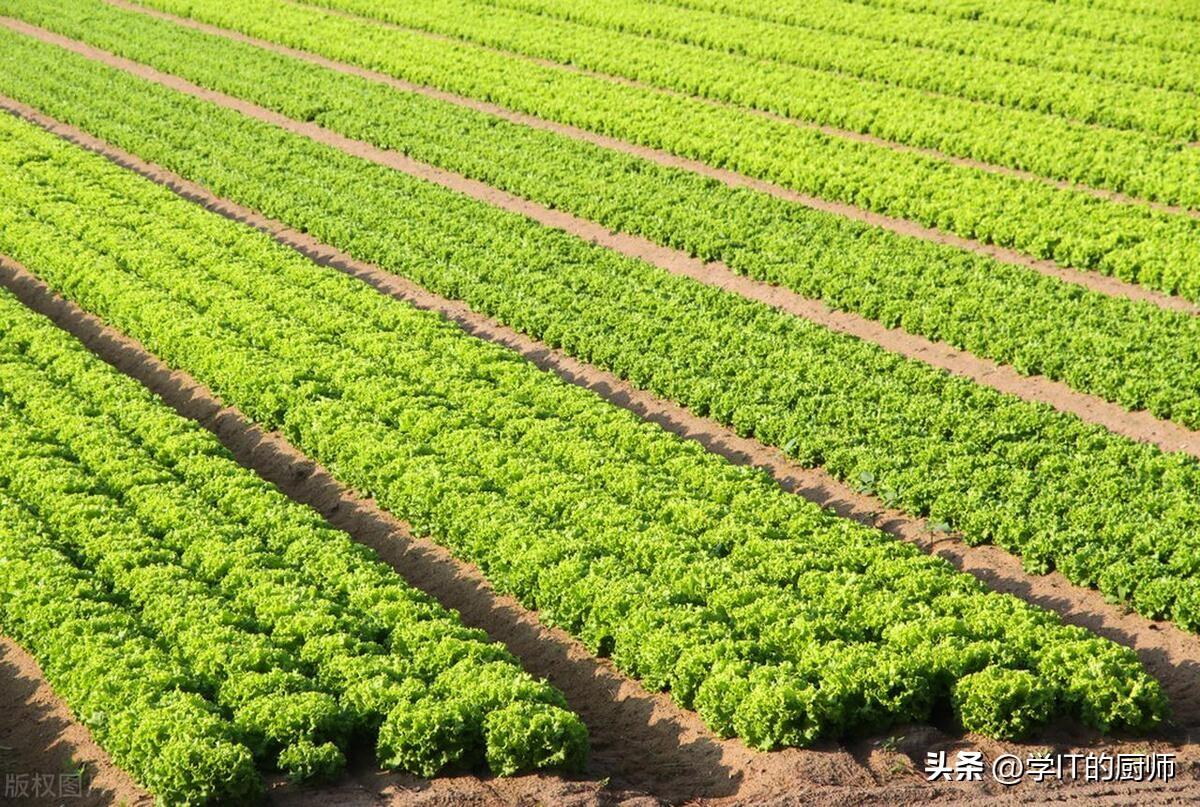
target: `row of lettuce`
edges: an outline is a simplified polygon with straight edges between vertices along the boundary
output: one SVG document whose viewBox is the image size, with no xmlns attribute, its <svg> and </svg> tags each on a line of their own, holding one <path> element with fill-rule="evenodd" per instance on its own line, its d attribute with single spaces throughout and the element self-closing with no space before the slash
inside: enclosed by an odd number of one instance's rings
<svg viewBox="0 0 1200 807">
<path fill-rule="evenodd" d="M 1200 629 L 1200 584 L 1195 577 L 1195 538 L 1200 519 L 1200 463 L 1131 441 L 1043 406 L 1024 402 L 728 293 L 623 257 L 566 235 L 203 101 L 96 66 L 70 73 L 70 58 L 57 63 L 27 62 L 36 75 L 21 77 L 23 99 L 230 198 L 478 310 L 745 433 L 854 484 L 868 484 L 892 505 L 948 523 L 974 542 L 991 541 L 1021 555 L 1032 572 L 1057 568 L 1079 585 L 1094 586 L 1152 618 L 1168 617 L 1189 631 Z M 5 243 L 20 248 L 15 229 Z"/>
<path fill-rule="evenodd" d="M 224 39 L 157 23 L 141 38 L 132 38 L 130 20 L 113 18 L 111 28 L 89 30 L 89 38 L 203 85 L 258 102 L 272 109 L 476 178 L 528 198 L 711 260 L 720 260 L 739 272 L 785 286 L 822 301 L 1016 367 L 1022 372 L 1045 375 L 1120 404 L 1195 426 L 1196 391 L 1182 379 L 1195 377 L 1194 318 L 1087 292 L 1026 270 L 913 239 L 904 239 L 758 193 L 731 189 L 685 172 L 670 169 L 552 133 L 531 130 L 440 101 L 394 92 L 391 88 Z M 242 72 L 224 68 L 233 61 L 246 66 Z M 978 308 L 987 300 L 986 317 Z"/>
<path fill-rule="evenodd" d="M 1200 61 L 1182 56 L 1177 60 L 1123 58 L 1112 72 L 1106 59 L 1097 57 L 1098 64 L 1078 59 L 1080 55 L 1097 56 L 1093 48 L 1066 48 L 1066 64 L 1025 62 L 1028 42 L 966 40 L 959 25 L 952 41 L 939 41 L 927 18 L 909 19 L 906 26 L 882 10 L 871 16 L 859 7 L 838 3 L 838 17 L 831 16 L 820 1 L 797 8 L 804 25 L 785 25 L 765 19 L 678 6 L 646 5 L 630 0 L 612 0 L 599 4 L 580 5 L 564 0 L 475 0 L 476 2 L 660 40 L 690 44 L 719 52 L 843 73 L 868 79 L 1033 110 L 1053 110 L 1070 118 L 1092 118 L 1112 114 L 1080 106 L 1080 102 L 1093 104 L 1123 83 L 1119 95 L 1134 89 L 1200 90 L 1200 74 L 1187 72 L 1187 67 L 1200 68 Z M 924 23 L 918 37 L 916 22 Z M 1051 46 L 1040 41 L 1038 50 Z M 1072 95 L 1085 92 L 1086 98 Z"/>
<path fill-rule="evenodd" d="M 874 730 L 952 708 L 966 729 L 1000 737 L 1019 736 L 1058 716 L 1069 715 L 1101 730 L 1147 729 L 1164 716 L 1164 695 L 1132 653 L 1009 596 L 992 593 L 942 560 L 784 492 L 761 472 L 731 464 L 446 322 L 277 245 L 266 236 L 204 210 L 141 178 L 13 118 L 0 123 L 6 141 L 0 186 L 0 251 L 11 253 L 54 287 L 203 382 L 268 429 L 278 429 L 337 476 L 484 571 L 489 580 L 653 688 L 664 688 L 722 735 L 737 734 L 757 748 L 807 744 L 818 738 Z M 436 244 L 416 230 L 391 243 L 423 262 L 420 246 L 447 250 L 453 241 L 480 244 L 479 260 L 503 262 L 461 207 L 426 207 L 426 214 L 457 217 L 458 238 Z M 357 199 L 380 198 L 330 179 L 324 207 L 334 213 L 350 192 Z M 520 750 L 573 734 L 533 722 L 534 740 L 509 741 Z M 313 627 L 320 649 L 340 645 L 328 622 Z M 234 559 L 221 552 L 215 559 L 194 558 L 202 569 L 222 569 Z M 537 688 L 542 699 L 520 709 L 554 709 L 548 690 Z M 376 596 L 373 585 L 346 587 L 346 595 Z M 310 550 L 282 553 L 316 568 Z M 615 322 L 613 330 L 634 343 L 641 335 Z M 355 229 L 388 238 L 365 219 Z"/>
<path fill-rule="evenodd" d="M 1055 3 L 1047 3 L 1028 0 L 1001 0 L 997 3 L 980 0 L 853 0 L 868 6 L 897 9 L 944 17 L 959 22 L 983 21 L 1036 32 L 1056 33 L 1106 43 L 1135 44 L 1169 52 L 1200 53 L 1200 20 L 1185 14 L 1147 14 L 1144 8 L 1126 9 L 1072 3 L 1068 12 Z"/>
<path fill-rule="evenodd" d="M 820 124 L 840 127 L 963 156 L 1023 167 L 1067 179 L 1097 178 L 1106 186 L 1123 181 L 1093 161 L 1090 167 L 1071 152 L 1103 147 L 1115 162 L 1136 158 L 1139 149 L 1151 152 L 1144 158 L 1177 180 L 1187 168 L 1187 152 L 1176 142 L 1194 140 L 1200 132 L 1200 100 L 1193 92 L 1142 87 L 1085 76 L 1057 73 L 958 56 L 932 60 L 928 53 L 880 43 L 865 49 L 862 40 L 836 38 L 828 33 L 783 29 L 767 37 L 758 26 L 742 32 L 738 18 L 712 19 L 709 38 L 718 37 L 717 49 L 674 40 L 690 30 L 686 20 L 675 37 L 650 39 L 620 30 L 623 18 L 606 5 L 599 11 L 572 11 L 568 16 L 601 24 L 589 25 L 471 0 L 400 2 L 396 0 L 304 0 L 307 4 L 587 69 L 665 89 Z M 728 52 L 727 38 L 750 50 L 751 54 Z M 1006 149 L 995 141 L 1016 138 Z"/>
<path fill-rule="evenodd" d="M 262 789 L 257 765 L 306 781 L 333 777 L 345 764 L 344 750 L 354 741 L 375 740 L 382 765 L 431 776 L 447 765 L 484 765 L 501 774 L 552 766 L 579 767 L 586 752 L 586 730 L 556 690 L 524 673 L 509 653 L 410 586 L 367 551 L 236 464 L 211 435 L 173 412 L 4 291 L 0 301 L 0 626 L 35 655 L 51 683 L 115 759 L 166 804 L 239 803 L 255 799 Z M 39 151 L 6 136 L 2 147 L 6 164 L 38 159 Z"/>
<path fill-rule="evenodd" d="M 87 38 L 201 85 L 255 102 L 297 120 L 314 121 L 330 129 L 488 183 L 524 197 L 709 260 L 719 260 L 742 274 L 788 287 L 808 297 L 1011 366 L 1023 373 L 1043 375 L 1134 410 L 1142 409 L 1193 428 L 1200 425 L 1200 318 L 1086 290 L 1031 271 L 918 239 L 910 239 L 807 209 L 763 193 L 741 190 L 560 135 L 513 124 L 445 102 L 413 94 L 222 38 L 152 21 L 145 30 L 134 24 L 145 17 L 92 19 Z M 107 128 L 102 116 L 133 118 L 118 97 L 78 102 L 110 81 L 143 93 L 144 83 L 0 29 L 7 55 L 0 90 L 52 107 L 53 114 Z"/>
<path fill-rule="evenodd" d="M 859 39 L 862 51 L 869 51 L 877 42 L 923 49 L 931 59 L 961 55 L 988 61 L 1113 80 L 1146 87 L 1160 87 L 1185 91 L 1200 88 L 1200 56 L 1179 52 L 1165 52 L 1142 46 L 1097 42 L 1045 31 L 1034 34 L 993 23 L 973 20 L 965 37 L 963 21 L 897 9 L 877 8 L 840 0 L 814 0 L 801 4 L 782 4 L 768 0 L 678 0 L 654 5 L 654 13 L 643 13 L 627 0 L 616 0 L 604 6 L 620 10 L 620 16 L 602 14 L 600 6 L 570 7 L 572 18 L 609 22 L 633 32 L 728 48 L 734 52 L 783 54 L 790 52 L 785 34 L 794 32 L 798 37 L 814 32 Z M 497 4 L 543 13 L 567 12 L 562 0 L 491 0 Z M 711 24 L 718 20 L 736 24 L 738 32 L 727 36 Z M 743 38 L 743 33 L 763 38 L 762 46 Z"/>
<path fill-rule="evenodd" d="M 368 0 L 317 0 L 319 5 L 364 16 L 353 24 L 369 26 L 374 18 L 511 52 L 595 70 L 666 90 L 855 131 L 1068 180 L 1085 182 L 1166 202 L 1200 207 L 1200 189 L 1193 180 L 1200 165 L 1200 155 L 1180 142 L 1200 138 L 1200 100 L 1192 93 L 1143 90 L 1140 94 L 1124 84 L 1092 86 L 1057 75 L 1043 82 L 1062 97 L 1035 97 L 1031 89 L 1027 109 L 1010 109 L 985 102 L 983 87 L 970 98 L 931 94 L 930 88 L 896 86 L 894 81 L 865 81 L 849 69 L 832 72 L 759 59 L 557 20 L 544 16 L 481 5 L 471 0 L 375 3 Z M 1023 84 L 1017 67 L 1002 71 L 992 67 L 980 68 L 993 84 L 992 96 L 1016 95 Z M 834 57 L 832 44 L 798 43 L 802 50 L 827 68 Z M 948 68 L 917 59 L 930 74 L 948 80 L 957 76 Z M 154 5 L 177 10 L 196 8 L 194 3 L 154 0 Z M 861 44 L 849 44 L 846 51 L 862 54 Z M 883 59 L 877 47 L 864 58 Z M 315 11 L 298 9 L 300 17 Z"/>
<path fill-rule="evenodd" d="M 1092 8 L 1143 15 L 1148 15 L 1181 21 L 1200 22 L 1200 10 L 1185 5 L 1159 2 L 1155 0 L 1065 0 L 1068 6 L 1085 9 Z"/>
<path fill-rule="evenodd" d="M 1172 293 L 1200 298 L 1200 219 L 1155 211 L 1139 205 L 1118 204 L 1084 193 L 956 165 L 937 158 L 826 135 L 818 130 L 689 97 L 611 81 L 505 54 L 491 49 L 352 19 L 284 1 L 219 3 L 206 0 L 154 0 L 147 4 L 407 80 L 507 106 L 511 109 L 726 168 L 835 202 L 844 202 L 1080 268 L 1099 271 Z M 0 10 L 85 37 L 92 25 L 77 18 L 83 2 L 87 19 L 110 18 L 90 0 L 75 0 L 54 6 L 6 0 Z M 1185 176 L 1178 187 L 1195 185 Z"/>
</svg>

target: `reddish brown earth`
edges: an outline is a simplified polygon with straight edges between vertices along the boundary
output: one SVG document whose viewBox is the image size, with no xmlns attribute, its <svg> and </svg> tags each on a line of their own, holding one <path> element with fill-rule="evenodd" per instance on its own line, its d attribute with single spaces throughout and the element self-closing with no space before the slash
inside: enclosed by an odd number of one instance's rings
<svg viewBox="0 0 1200 807">
<path fill-rule="evenodd" d="M 785 187 L 654 149 L 512 111 L 494 104 L 407 82 L 390 76 L 153 9 L 148 9 L 126 0 L 105 0 L 112 5 L 168 20 L 180 25 L 253 45 L 327 68 L 468 108 L 529 127 L 557 133 L 613 150 L 639 157 L 663 166 L 684 170 L 718 180 L 731 187 L 749 189 L 775 196 L 812 209 L 834 214 L 904 235 L 945 244 L 1006 263 L 1023 266 L 1048 276 L 1109 295 L 1145 301 L 1166 309 L 1197 313 L 1200 307 L 1190 301 L 1100 274 L 1068 268 L 1009 249 L 962 237 L 910 221 L 881 215 L 860 208 L 799 193 Z M 0 17 L 0 23 L 25 33 L 42 30 L 31 26 L 13 27 L 14 20 Z"/>
</svg>

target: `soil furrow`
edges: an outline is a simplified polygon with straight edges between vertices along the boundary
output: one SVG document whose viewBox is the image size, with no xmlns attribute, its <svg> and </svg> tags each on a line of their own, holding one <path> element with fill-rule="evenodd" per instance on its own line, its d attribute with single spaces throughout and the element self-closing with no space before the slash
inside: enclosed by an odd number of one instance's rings
<svg viewBox="0 0 1200 807">
<path fill-rule="evenodd" d="M 253 226 L 314 261 L 352 275 L 382 292 L 426 310 L 436 311 L 471 335 L 506 346 L 540 367 L 603 398 L 739 464 L 757 467 L 771 474 L 784 489 L 933 552 L 985 581 L 988 585 L 1059 613 L 1066 619 L 1137 650 L 1150 671 L 1162 680 L 1175 705 L 1178 720 L 1187 725 L 1200 723 L 1200 639 L 1168 623 L 1151 621 L 1105 602 L 1098 592 L 1074 586 L 1057 573 L 1036 577 L 1023 572 L 1018 558 L 994 546 L 969 547 L 956 535 L 934 531 L 926 521 L 887 507 L 877 497 L 856 491 L 819 468 L 807 468 L 791 461 L 782 452 L 633 386 L 617 376 L 584 363 L 474 311 L 464 303 L 440 297 L 377 266 L 362 261 L 254 211 L 213 195 L 201 186 L 26 108 L 22 116 L 58 135 L 98 153 L 165 186 L 181 196 L 230 218 Z M 155 376 L 139 368 L 151 361 L 165 373 L 164 366 L 134 343 L 110 330 L 107 340 L 122 339 L 125 353 L 135 344 L 140 360 L 119 362 L 93 345 L 103 323 L 51 294 L 39 280 L 13 263 L 0 260 L 0 282 L 14 290 L 29 305 L 54 319 L 108 360 L 173 402 L 170 396 L 156 387 Z M 426 541 L 429 551 L 448 557 L 445 551 Z M 205 410 L 199 415 L 187 414 L 207 424 Z M 14 104 L 0 96 L 0 106 Z"/>
<path fill-rule="evenodd" d="M 329 14 L 407 33 L 459 44 L 466 44 L 544 67 L 575 73 L 599 80 L 679 98 L 687 98 L 715 107 L 730 109 L 816 131 L 826 136 L 875 146 L 903 153 L 918 154 L 958 166 L 1023 180 L 1037 182 L 1063 190 L 1074 191 L 1119 204 L 1142 205 L 1158 211 L 1200 219 L 1200 210 L 1148 200 L 1115 191 L 1045 176 L 1037 173 L 970 158 L 953 155 L 936 149 L 912 145 L 853 130 L 815 122 L 733 102 L 688 93 L 642 81 L 492 46 L 469 41 L 452 36 L 397 24 L 341 10 L 312 5 L 301 0 L 284 0 L 294 5 L 318 9 Z M 926 90 L 917 90 L 921 95 L 932 98 L 952 98 L 974 106 L 993 108 L 997 104 Z M 150 11 L 130 0 L 104 0 L 115 6 L 141 11 Z M 1095 129 L 1111 128 L 1063 117 L 1065 120 Z M 856 77 L 835 71 L 825 71 L 838 76 L 860 80 Z"/>
<path fill-rule="evenodd" d="M 1009 366 L 975 356 L 943 342 L 936 342 L 851 313 L 831 309 L 823 303 L 786 289 L 739 275 L 720 262 L 705 263 L 679 250 L 663 247 L 640 237 L 610 231 L 601 226 L 559 210 L 552 210 L 494 187 L 345 136 L 311 123 L 298 121 L 246 101 L 199 87 L 182 79 L 23 23 L 19 28 L 92 59 L 280 127 L 350 154 L 438 185 L 655 266 L 667 272 L 725 290 L 834 330 L 871 342 L 882 348 L 1032 402 L 1044 403 L 1128 438 L 1153 444 L 1166 451 L 1183 451 L 1200 458 L 1200 433 L 1142 411 L 1132 412 L 1096 396 L 1076 391 L 1064 383 L 1041 376 L 1024 376 Z M 25 105 L 0 96 L 0 106 L 36 121 L 44 120 Z"/>
<path fill-rule="evenodd" d="M 808 208 L 836 215 L 906 236 L 944 244 L 1009 264 L 1025 267 L 1047 276 L 1111 296 L 1149 302 L 1163 309 L 1200 314 L 1200 306 L 1188 300 L 1156 291 L 1106 275 L 1064 267 L 1051 260 L 1035 258 L 1014 250 L 962 237 L 908 220 L 881 215 L 861 208 L 804 194 L 779 185 L 667 152 L 514 111 L 490 102 L 481 101 L 423 85 L 414 84 L 388 75 L 161 11 L 140 6 L 128 0 L 104 0 L 113 6 L 142 13 L 189 28 L 254 46 L 336 71 L 487 114 L 513 123 L 566 136 L 604 148 L 644 159 L 662 166 L 686 171 L 715 179 L 730 187 L 744 188 L 771 195 Z M 0 17 L 0 24 L 10 25 L 15 20 Z"/>
</svg>

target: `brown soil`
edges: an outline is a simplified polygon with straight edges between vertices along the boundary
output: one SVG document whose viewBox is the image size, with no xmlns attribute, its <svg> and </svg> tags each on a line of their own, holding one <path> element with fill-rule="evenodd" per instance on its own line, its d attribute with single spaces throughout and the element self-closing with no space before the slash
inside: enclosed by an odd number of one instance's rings
<svg viewBox="0 0 1200 807">
<path fill-rule="evenodd" d="M 373 548 L 405 578 L 507 645 L 528 669 L 560 687 L 592 730 L 593 754 L 585 779 L 538 776 L 501 780 L 460 776 L 433 782 L 372 772 L 365 762 L 334 788 L 314 791 L 279 786 L 272 796 L 290 803 L 604 803 L 706 802 L 721 803 L 904 803 L 928 799 L 1040 798 L 1039 786 L 1026 782 L 1010 792 L 994 783 L 929 785 L 919 773 L 925 751 L 974 747 L 990 755 L 1049 746 L 1062 751 L 1100 747 L 1111 752 L 1174 751 L 1184 774 L 1170 786 L 1055 786 L 1102 795 L 1142 801 L 1200 796 L 1193 766 L 1200 763 L 1200 747 L 1191 742 L 1191 729 L 1200 724 L 1193 683 L 1200 658 L 1200 638 L 1120 611 L 1055 576 L 1032 578 L 1023 574 L 1013 558 L 993 548 L 969 549 L 951 535 L 934 541 L 926 526 L 841 485 L 820 472 L 795 466 L 777 453 L 562 355 L 448 302 L 451 318 L 473 334 L 508 345 L 540 365 L 734 461 L 764 467 L 786 489 L 932 549 L 996 587 L 1058 611 L 1068 620 L 1135 647 L 1151 672 L 1161 679 L 1177 711 L 1175 721 L 1156 740 L 1106 740 L 1072 725 L 1057 726 L 1025 745 L 1004 744 L 921 726 L 899 727 L 893 736 L 764 754 L 710 734 L 693 713 L 680 710 L 663 693 L 650 693 L 560 631 L 546 627 L 511 598 L 494 593 L 475 566 L 459 562 L 434 542 L 413 535 L 408 526 L 343 486 L 278 434 L 266 434 L 188 375 L 169 368 L 140 345 L 53 292 L 18 263 L 0 255 L 0 282 L 31 308 L 45 314 L 111 364 L 145 384 L 181 413 L 209 427 L 239 459 L 294 499 L 317 509 L 334 525 Z M 333 265 L 353 262 L 331 250 L 322 259 Z M 402 281 L 390 293 L 408 299 Z M 360 265 L 349 269 L 375 274 L 374 267 Z M 418 293 L 415 304 L 437 299 Z"/>
<path fill-rule="evenodd" d="M 25 24 L 15 23 L 19 29 L 147 79 L 234 110 L 369 161 L 439 185 L 653 265 L 668 272 L 693 279 L 763 303 L 831 329 L 871 342 L 888 350 L 1029 401 L 1044 403 L 1127 437 L 1156 445 L 1166 451 L 1184 451 L 1200 458 L 1200 433 L 1143 411 L 1132 412 L 1097 396 L 1079 392 L 1062 383 L 1040 376 L 1023 376 L 1013 368 L 898 329 L 891 329 L 857 314 L 831 309 L 823 303 L 786 289 L 739 275 L 720 262 L 705 263 L 679 250 L 663 247 L 641 237 L 612 232 L 601 226 L 563 211 L 547 208 L 486 184 L 344 136 L 309 122 L 297 121 L 248 102 L 199 87 L 184 80 Z M 19 102 L 0 96 L 0 106 L 168 185 L 187 188 L 190 197 L 205 196 L 205 205 L 217 205 L 232 217 L 245 221 L 254 214 L 246 208 L 213 198 L 200 187 L 48 117 Z M 265 226 L 274 234 L 284 234 L 293 241 L 298 234 L 276 222 Z"/>
<path fill-rule="evenodd" d="M 1144 206 L 1158 211 L 1200 219 L 1200 210 L 1146 200 L 1126 194 L 1083 184 L 1050 178 L 1033 172 L 957 156 L 932 148 L 914 146 L 861 132 L 813 122 L 749 106 L 687 93 L 633 79 L 465 40 L 457 37 L 405 26 L 343 10 L 321 7 L 321 11 L 333 15 L 368 23 L 372 25 L 439 40 L 465 44 L 544 67 L 584 75 L 594 79 L 675 97 L 687 98 L 713 107 L 735 109 L 747 114 L 787 123 L 794 126 L 819 132 L 829 137 L 871 145 L 902 153 L 918 154 L 958 166 L 1047 185 L 1063 190 L 1073 191 L 1120 204 Z M 934 98 L 953 98 L 977 107 L 993 108 L 997 104 L 926 90 L 918 90 L 923 96 Z M 170 18 L 176 16 L 143 7 L 129 0 L 104 0 L 115 6 Z M 1094 129 L 1109 128 L 1065 118 L 1071 122 Z M 300 0 L 284 0 L 294 5 L 311 7 L 311 3 Z"/>
<path fill-rule="evenodd" d="M 756 179 L 657 149 L 641 146 L 567 125 L 545 120 L 496 105 L 395 78 L 382 73 L 331 60 L 324 57 L 153 9 L 145 8 L 127 0 L 105 0 L 114 6 L 139 12 L 197 30 L 253 45 L 330 69 L 485 113 L 514 123 L 567 136 L 612 150 L 636 156 L 663 166 L 684 170 L 718 180 L 731 187 L 749 189 L 904 235 L 948 245 L 1005 263 L 1022 266 L 1051 277 L 1112 296 L 1145 301 L 1166 309 L 1198 314 L 1200 307 L 1190 301 L 1104 275 L 1063 267 L 1049 260 L 1037 259 L 1013 250 L 962 237 L 902 219 L 885 216 L 846 204 L 829 201 L 797 192 L 776 184 Z M 0 18 L 0 25 L 14 21 Z"/>
</svg>

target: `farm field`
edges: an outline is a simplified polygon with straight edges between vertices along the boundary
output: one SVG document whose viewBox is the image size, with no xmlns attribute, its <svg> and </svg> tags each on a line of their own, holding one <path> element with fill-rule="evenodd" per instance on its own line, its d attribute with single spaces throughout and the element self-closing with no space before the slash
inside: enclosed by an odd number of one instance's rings
<svg viewBox="0 0 1200 807">
<path fill-rule="evenodd" d="M 1200 796 L 1200 196 L 1200 7 L 1160 0 L 816 0 L 807 3 L 709 0 L 0 0 L 0 713 L 0 792 L 14 804 L 833 804 L 1007 801 L 1187 802 Z"/>
</svg>

